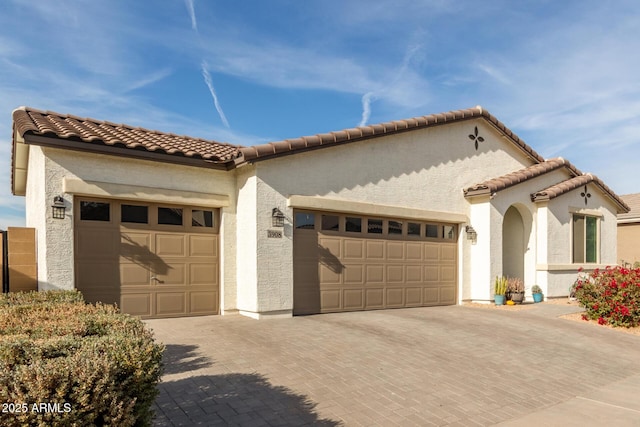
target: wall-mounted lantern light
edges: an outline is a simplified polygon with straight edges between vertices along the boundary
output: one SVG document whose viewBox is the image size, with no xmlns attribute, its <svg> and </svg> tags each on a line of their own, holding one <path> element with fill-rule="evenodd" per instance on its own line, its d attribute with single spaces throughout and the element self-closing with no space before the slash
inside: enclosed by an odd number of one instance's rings
<svg viewBox="0 0 640 427">
<path fill-rule="evenodd" d="M 470 225 L 468 225 L 465 227 L 466 237 L 467 235 L 467 240 L 470 240 L 475 242 L 477 239 L 477 233 L 474 228 Z"/>
<path fill-rule="evenodd" d="M 65 206 L 64 199 L 60 196 L 56 196 L 53 201 L 52 208 L 52 214 L 54 219 L 64 219 L 65 217 Z"/>
<path fill-rule="evenodd" d="M 273 208 L 272 213 L 272 226 L 275 227 L 284 227 L 284 221 L 285 217 L 283 213 L 277 208 Z"/>
</svg>

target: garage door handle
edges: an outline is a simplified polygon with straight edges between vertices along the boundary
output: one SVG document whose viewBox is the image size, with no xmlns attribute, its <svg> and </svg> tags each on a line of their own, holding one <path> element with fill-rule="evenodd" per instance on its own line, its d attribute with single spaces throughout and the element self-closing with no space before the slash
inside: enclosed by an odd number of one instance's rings
<svg viewBox="0 0 640 427">
<path fill-rule="evenodd" d="M 151 276 L 152 277 L 149 279 L 154 280 L 158 281 L 158 278 L 155 276 Z"/>
</svg>

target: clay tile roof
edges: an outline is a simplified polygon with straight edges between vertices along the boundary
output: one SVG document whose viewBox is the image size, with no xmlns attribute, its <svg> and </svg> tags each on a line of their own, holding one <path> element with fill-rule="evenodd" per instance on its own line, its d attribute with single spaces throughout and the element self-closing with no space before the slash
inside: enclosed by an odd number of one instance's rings
<svg viewBox="0 0 640 427">
<path fill-rule="evenodd" d="M 554 158 L 525 168 L 472 186 L 463 190 L 465 197 L 469 197 L 483 195 L 492 194 L 520 183 L 552 171 L 562 167 L 567 167 L 575 175 L 580 175 L 579 171 L 573 167 L 570 163 L 562 158 Z"/>
<path fill-rule="evenodd" d="M 636 193 L 634 194 L 622 195 L 621 198 L 628 206 L 631 210 L 629 212 L 620 214 L 618 216 L 618 220 L 625 222 L 631 220 L 640 221 L 640 193 Z"/>
<path fill-rule="evenodd" d="M 240 147 L 224 143 L 185 136 L 180 136 L 170 133 L 166 133 L 88 118 L 83 118 L 25 107 L 13 111 L 13 118 L 15 131 L 24 138 L 30 135 L 55 139 L 87 143 L 87 150 L 93 145 L 109 146 L 135 150 L 140 150 L 175 156 L 191 158 L 217 163 L 228 162 L 236 158 Z M 58 145 L 64 149 L 64 141 Z"/>
<path fill-rule="evenodd" d="M 258 161 L 281 155 L 293 154 L 298 152 L 350 142 L 363 140 L 437 125 L 476 118 L 483 118 L 505 135 L 528 156 L 537 163 L 544 162 L 544 159 L 502 123 L 487 111 L 479 106 L 472 108 L 447 112 L 371 125 L 323 134 L 299 138 L 303 142 L 299 144 L 290 144 L 289 149 L 283 149 L 284 145 L 279 142 L 273 142 L 261 145 L 239 148 L 240 157 L 235 161 L 238 163 Z"/>
<path fill-rule="evenodd" d="M 531 195 L 531 200 L 537 202 L 550 200 L 590 183 L 594 183 L 602 191 L 611 198 L 618 207 L 618 213 L 627 213 L 630 209 L 627 204 L 596 176 L 589 173 L 586 173 L 569 179 L 539 191 Z"/>
</svg>

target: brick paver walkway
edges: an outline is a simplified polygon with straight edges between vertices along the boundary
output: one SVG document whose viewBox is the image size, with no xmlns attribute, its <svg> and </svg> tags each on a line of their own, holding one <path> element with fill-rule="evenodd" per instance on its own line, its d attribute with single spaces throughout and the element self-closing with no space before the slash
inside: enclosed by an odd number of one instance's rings
<svg viewBox="0 0 640 427">
<path fill-rule="evenodd" d="M 491 425 L 525 416 L 543 408 L 550 408 L 580 396 L 593 396 L 601 388 L 629 378 L 640 371 L 640 337 L 588 324 L 561 319 L 556 316 L 572 308 L 539 304 L 529 309 L 513 311 L 456 306 L 346 313 L 258 321 L 240 316 L 215 316 L 147 321 L 159 341 L 166 344 L 166 370 L 156 404 L 156 426 L 237 425 L 255 426 L 290 425 Z"/>
</svg>

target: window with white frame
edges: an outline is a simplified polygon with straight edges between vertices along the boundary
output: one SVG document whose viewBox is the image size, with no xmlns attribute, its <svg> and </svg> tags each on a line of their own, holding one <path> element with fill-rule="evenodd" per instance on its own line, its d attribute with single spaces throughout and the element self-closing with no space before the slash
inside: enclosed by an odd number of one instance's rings
<svg viewBox="0 0 640 427">
<path fill-rule="evenodd" d="M 599 229 L 598 218 L 594 216 L 573 214 L 572 222 L 573 242 L 573 263 L 597 263 L 599 259 Z"/>
</svg>

